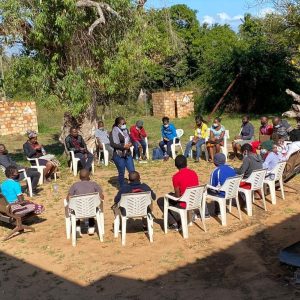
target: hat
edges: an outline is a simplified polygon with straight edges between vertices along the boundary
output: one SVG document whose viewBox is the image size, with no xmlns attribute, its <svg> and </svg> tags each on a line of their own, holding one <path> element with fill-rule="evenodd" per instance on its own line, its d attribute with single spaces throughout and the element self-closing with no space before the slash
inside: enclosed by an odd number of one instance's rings
<svg viewBox="0 0 300 300">
<path fill-rule="evenodd" d="M 28 138 L 30 139 L 36 137 L 38 136 L 36 135 L 38 135 L 36 131 L 30 130 L 28 130 L 27 133 Z"/>
<path fill-rule="evenodd" d="M 214 160 L 214 164 L 217 165 L 221 165 L 225 164 L 226 160 L 226 158 L 224 154 L 222 153 L 217 153 L 216 155 L 215 153 Z"/>
<path fill-rule="evenodd" d="M 143 121 L 141 120 L 139 120 L 136 122 L 136 126 L 139 127 L 143 127 Z"/>
<path fill-rule="evenodd" d="M 261 144 L 261 148 L 266 149 L 268 151 L 272 151 L 272 149 L 274 142 L 273 140 L 270 140 L 266 141 Z"/>
</svg>

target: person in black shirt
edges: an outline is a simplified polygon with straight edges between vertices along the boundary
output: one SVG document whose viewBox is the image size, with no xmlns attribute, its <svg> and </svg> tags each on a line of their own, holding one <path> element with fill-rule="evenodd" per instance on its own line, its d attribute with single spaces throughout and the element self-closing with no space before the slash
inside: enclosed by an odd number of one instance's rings
<svg viewBox="0 0 300 300">
<path fill-rule="evenodd" d="M 83 168 L 89 171 L 90 171 L 93 162 L 94 156 L 87 149 L 87 147 L 82 136 L 78 134 L 78 132 L 77 128 L 73 127 L 70 130 L 70 134 L 66 137 L 65 141 L 66 147 L 68 151 L 74 151 L 75 157 L 80 159 L 80 162 Z"/>
</svg>

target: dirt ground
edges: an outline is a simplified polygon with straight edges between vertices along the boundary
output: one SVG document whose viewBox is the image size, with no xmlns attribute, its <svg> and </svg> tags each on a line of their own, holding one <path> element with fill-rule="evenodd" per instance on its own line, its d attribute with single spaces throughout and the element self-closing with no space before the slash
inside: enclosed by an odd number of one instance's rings
<svg viewBox="0 0 300 300">
<path fill-rule="evenodd" d="M 267 213 L 262 208 L 262 203 L 258 200 L 254 206 L 253 217 L 249 218 L 243 211 L 241 222 L 237 217 L 237 210 L 233 208 L 233 215 L 228 214 L 228 227 L 222 227 L 219 220 L 213 217 L 206 222 L 208 232 L 203 232 L 201 222 L 189 227 L 189 239 L 184 240 L 179 232 L 169 232 L 166 236 L 162 229 L 162 214 L 155 203 L 154 244 L 150 243 L 142 228 L 141 220 L 129 221 L 126 246 L 122 248 L 120 238 L 114 239 L 112 230 L 113 214 L 110 208 L 117 190 L 114 186 L 116 171 L 113 165 L 105 168 L 102 164 L 96 168 L 96 174 L 91 178 L 103 186 L 105 197 L 105 238 L 102 244 L 97 235 L 91 236 L 85 234 L 79 239 L 76 247 L 72 247 L 71 241 L 66 239 L 65 230 L 63 200 L 70 185 L 78 179 L 65 171 L 57 182 L 59 186 L 58 195 L 53 193 L 52 185 L 45 185 L 40 197 L 34 198 L 35 202 L 45 204 L 46 211 L 39 219 L 31 221 L 37 232 L 29 232 L 0 243 L 0 299 L 83 299 L 88 296 L 92 299 L 252 299 L 300 299 L 300 290 L 288 283 L 287 278 L 293 273 L 285 266 L 280 265 L 278 259 L 279 250 L 299 240 L 300 224 L 300 206 L 299 201 L 300 177 L 294 178 L 290 183 L 299 193 L 286 187 L 286 200 L 282 200 L 277 191 L 277 206 L 272 206 L 267 196 Z M 167 162 L 151 162 L 137 165 L 137 170 L 141 173 L 142 181 L 150 185 L 159 197 L 172 190 L 171 175 L 175 173 L 174 160 Z M 201 161 L 200 165 L 190 162 L 190 166 L 198 173 L 201 183 L 206 183 L 213 168 L 212 164 Z M 11 228 L 1 223 L 0 236 L 7 234 Z"/>
</svg>

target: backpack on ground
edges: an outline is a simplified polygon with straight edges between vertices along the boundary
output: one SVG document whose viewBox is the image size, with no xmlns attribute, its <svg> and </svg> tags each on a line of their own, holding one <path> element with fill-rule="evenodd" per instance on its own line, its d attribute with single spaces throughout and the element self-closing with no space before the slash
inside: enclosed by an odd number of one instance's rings
<svg viewBox="0 0 300 300">
<path fill-rule="evenodd" d="M 158 160 L 163 159 L 164 155 L 163 156 L 163 151 L 159 148 L 157 147 L 153 149 L 152 159 L 154 160 Z"/>
</svg>

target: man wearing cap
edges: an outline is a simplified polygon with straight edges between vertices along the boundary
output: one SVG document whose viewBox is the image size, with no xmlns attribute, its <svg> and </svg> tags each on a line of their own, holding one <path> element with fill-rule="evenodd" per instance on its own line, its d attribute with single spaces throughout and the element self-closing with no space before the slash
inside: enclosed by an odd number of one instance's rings
<svg viewBox="0 0 300 300">
<path fill-rule="evenodd" d="M 146 144 L 145 139 L 147 136 L 147 135 L 143 126 L 143 122 L 142 120 L 138 120 L 135 125 L 131 126 L 130 131 L 130 136 L 134 147 L 134 151 L 136 159 L 141 159 L 141 157 L 144 161 L 146 158 L 146 149 L 147 145 Z M 140 148 L 142 148 L 142 156 L 140 156 Z"/>
<path fill-rule="evenodd" d="M 225 165 L 226 159 L 225 154 L 221 153 L 216 153 L 214 157 L 214 164 L 216 167 L 212 173 L 210 179 L 210 185 L 217 188 L 222 186 L 226 180 L 227 178 L 236 176 L 236 173 L 234 169 L 230 166 L 226 164 Z M 206 192 L 210 195 L 221 197 L 225 197 L 225 192 L 223 191 L 217 191 L 213 189 L 208 188 Z M 220 214 L 220 208 L 218 203 L 214 201 L 215 205 L 215 214 L 218 215 Z"/>
</svg>

